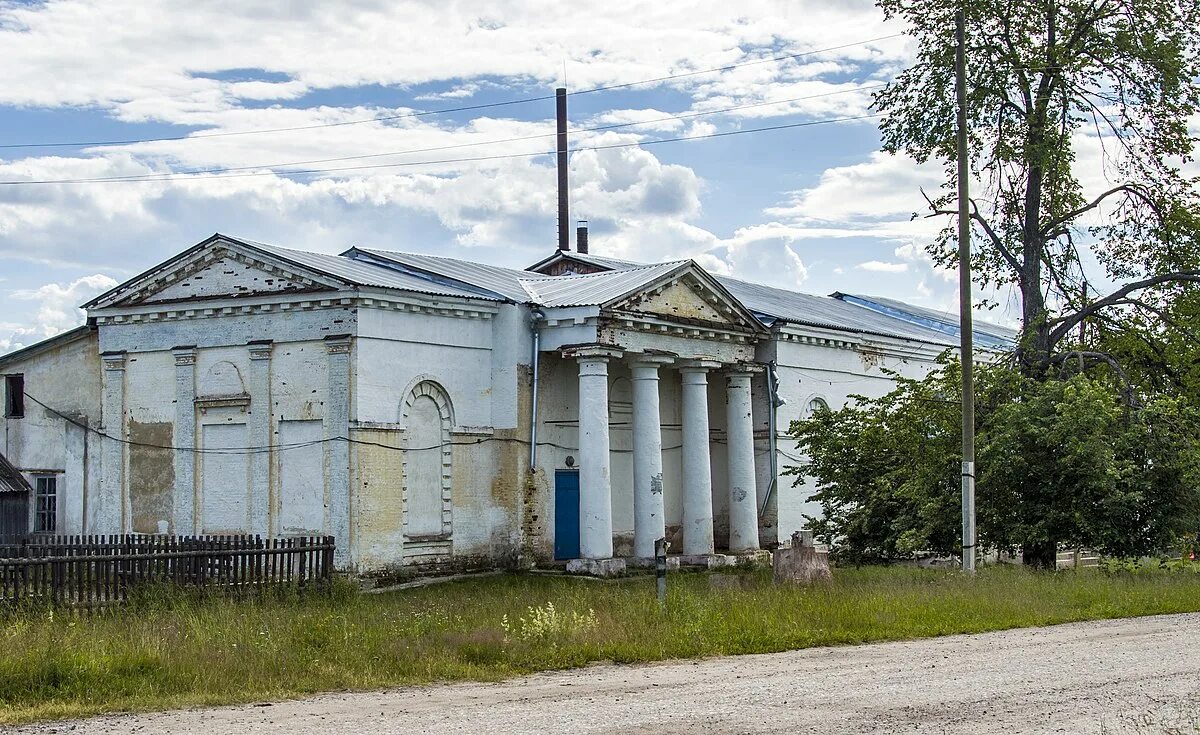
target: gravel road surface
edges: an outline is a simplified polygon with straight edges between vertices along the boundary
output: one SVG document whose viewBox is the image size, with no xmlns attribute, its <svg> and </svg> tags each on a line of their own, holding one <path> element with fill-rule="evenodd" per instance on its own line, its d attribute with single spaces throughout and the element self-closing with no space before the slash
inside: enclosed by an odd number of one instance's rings
<svg viewBox="0 0 1200 735">
<path fill-rule="evenodd" d="M 575 671 L 537 675 L 497 684 L 453 684 L 364 693 L 327 694 L 285 703 L 101 718 L 67 723 L 49 723 L 10 731 L 23 734 L 70 733 L 81 735 L 106 733 L 236 735 L 247 733 L 374 735 L 384 733 L 640 733 L 1101 733 L 1200 733 L 1200 613 L 1085 623 L 933 639 L 637 666 L 602 665 Z"/>
</svg>

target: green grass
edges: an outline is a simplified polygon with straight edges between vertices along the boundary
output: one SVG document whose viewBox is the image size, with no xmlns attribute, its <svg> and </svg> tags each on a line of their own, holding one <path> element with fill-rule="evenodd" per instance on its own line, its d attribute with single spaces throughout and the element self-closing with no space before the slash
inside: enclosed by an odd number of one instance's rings
<svg viewBox="0 0 1200 735">
<path fill-rule="evenodd" d="M 251 600 L 193 599 L 153 595 L 124 609 L 89 615 L 45 610 L 0 615 L 0 724 L 107 712 L 282 699 L 320 691 L 370 688 L 460 679 L 492 680 L 535 671 L 582 666 L 597 661 L 633 662 L 796 649 L 802 647 L 924 637 L 1096 619 L 1200 610 L 1200 573 L 1105 574 L 1100 572 L 1034 573 L 1015 568 L 986 568 L 973 580 L 954 572 L 893 568 L 836 569 L 834 583 L 810 588 L 777 588 L 759 571 L 744 589 L 712 589 L 704 574 L 673 575 L 667 612 L 658 610 L 652 577 L 609 583 L 530 575 L 485 578 L 382 595 L 360 596 L 343 589 L 334 595 Z"/>
</svg>

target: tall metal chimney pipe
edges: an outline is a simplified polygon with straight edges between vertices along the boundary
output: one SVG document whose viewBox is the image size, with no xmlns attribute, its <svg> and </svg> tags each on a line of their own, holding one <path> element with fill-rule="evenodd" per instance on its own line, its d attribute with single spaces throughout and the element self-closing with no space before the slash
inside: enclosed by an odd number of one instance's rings
<svg viewBox="0 0 1200 735">
<path fill-rule="evenodd" d="M 579 220 L 577 230 L 577 252 L 580 254 L 588 254 L 588 227 L 587 220 Z"/>
<path fill-rule="evenodd" d="M 557 144 L 558 206 L 558 250 L 563 251 L 570 251 L 570 244 L 568 192 L 568 167 L 567 108 L 567 90 L 563 88 L 556 88 Z"/>
</svg>

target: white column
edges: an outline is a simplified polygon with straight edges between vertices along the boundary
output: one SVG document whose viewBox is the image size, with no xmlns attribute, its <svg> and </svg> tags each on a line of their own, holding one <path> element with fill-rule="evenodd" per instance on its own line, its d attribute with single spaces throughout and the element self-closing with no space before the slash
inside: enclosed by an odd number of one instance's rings
<svg viewBox="0 0 1200 735">
<path fill-rule="evenodd" d="M 106 534 L 122 533 L 125 529 L 124 476 L 125 454 L 125 378 L 126 356 L 125 352 L 103 353 L 103 385 L 102 410 L 103 432 L 111 438 L 102 438 L 101 473 L 100 491 L 96 503 L 88 507 L 93 519 L 89 526 L 93 533 Z"/>
<path fill-rule="evenodd" d="M 619 356 L 619 351 L 603 348 L 576 351 L 579 367 L 580 524 L 580 553 L 584 559 L 604 559 L 613 557 L 607 362 L 610 357 Z"/>
<path fill-rule="evenodd" d="M 710 439 L 707 386 L 707 374 L 717 363 L 696 362 L 681 367 L 682 385 L 682 416 L 683 554 L 690 557 L 714 554 L 712 487 L 711 480 Z"/>
<path fill-rule="evenodd" d="M 327 532 L 336 538 L 334 562 L 337 567 L 344 568 L 351 563 L 350 496 L 349 437 L 350 403 L 350 363 L 351 341 L 350 335 L 333 335 L 325 338 L 328 363 L 328 380 L 324 422 L 324 432 L 326 440 L 326 470 L 328 494 L 328 521 Z"/>
<path fill-rule="evenodd" d="M 757 506 L 751 391 L 751 374 L 749 370 L 735 369 L 728 373 L 727 414 L 728 467 L 729 479 L 729 547 L 732 552 L 754 551 L 759 549 Z"/>
<path fill-rule="evenodd" d="M 655 540 L 665 537 L 665 520 L 663 490 L 662 448 L 659 385 L 659 367 L 672 361 L 670 357 L 648 355 L 638 357 L 631 362 L 632 382 L 633 456 L 634 542 L 633 557 L 649 559 L 654 557 Z"/>
<path fill-rule="evenodd" d="M 179 535 L 190 535 L 197 532 L 195 506 L 196 487 L 195 482 L 196 452 L 186 450 L 196 446 L 195 388 L 196 348 L 192 346 L 181 346 L 173 349 L 176 369 L 174 445 L 181 448 L 174 452 L 175 484 L 171 533 Z"/>
<path fill-rule="evenodd" d="M 272 427 L 272 406 L 270 384 L 272 345 L 270 340 L 250 342 L 248 348 L 250 359 L 249 390 L 251 397 L 249 416 L 249 434 L 251 446 L 269 446 L 274 445 Z M 272 452 L 260 451 L 250 456 L 251 491 L 250 524 L 251 533 L 267 537 L 270 530 L 270 471 Z"/>
</svg>

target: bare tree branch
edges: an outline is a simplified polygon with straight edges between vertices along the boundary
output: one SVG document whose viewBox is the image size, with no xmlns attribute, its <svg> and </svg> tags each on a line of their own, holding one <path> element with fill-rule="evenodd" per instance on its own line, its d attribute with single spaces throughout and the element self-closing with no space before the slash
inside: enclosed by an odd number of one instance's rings
<svg viewBox="0 0 1200 735">
<path fill-rule="evenodd" d="M 1200 269 L 1158 275 L 1128 283 L 1106 296 L 1093 302 L 1074 314 L 1053 319 L 1049 322 L 1056 325 L 1049 335 L 1050 345 L 1056 344 L 1071 329 L 1084 319 L 1099 311 L 1121 303 L 1129 294 L 1142 289 L 1165 283 L 1200 282 Z"/>
</svg>

